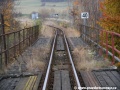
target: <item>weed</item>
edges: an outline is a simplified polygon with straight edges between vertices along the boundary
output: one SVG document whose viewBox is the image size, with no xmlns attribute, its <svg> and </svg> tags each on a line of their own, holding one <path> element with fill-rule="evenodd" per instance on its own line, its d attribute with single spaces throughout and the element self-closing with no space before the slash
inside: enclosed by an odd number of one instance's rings
<svg viewBox="0 0 120 90">
<path fill-rule="evenodd" d="M 76 66 L 78 70 L 87 70 L 87 71 L 95 69 L 99 69 L 104 68 L 110 66 L 110 62 L 107 60 L 101 60 L 103 59 L 100 60 L 96 60 L 94 57 L 94 53 L 88 48 L 80 47 L 78 47 L 74 49 L 73 54 Z"/>
</svg>

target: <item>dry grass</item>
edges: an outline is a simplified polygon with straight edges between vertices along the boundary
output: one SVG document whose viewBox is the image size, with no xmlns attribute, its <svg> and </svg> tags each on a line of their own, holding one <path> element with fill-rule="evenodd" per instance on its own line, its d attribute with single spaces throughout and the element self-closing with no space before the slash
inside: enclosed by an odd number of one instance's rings
<svg viewBox="0 0 120 90">
<path fill-rule="evenodd" d="M 45 68 L 46 63 L 46 59 L 48 56 L 50 46 L 45 46 L 47 47 L 37 48 L 39 47 L 35 48 L 35 47 L 30 49 L 31 53 L 30 55 L 25 55 L 24 59 L 26 63 L 27 69 L 29 71 L 37 71 L 35 70 L 43 71 Z"/>
<path fill-rule="evenodd" d="M 73 53 L 75 61 L 76 66 L 78 70 L 85 70 L 89 71 L 95 69 L 93 70 L 98 69 L 104 68 L 110 66 L 110 62 L 107 60 L 96 60 L 94 57 L 94 51 L 93 53 L 90 49 L 81 47 L 78 47 L 74 49 Z"/>
<path fill-rule="evenodd" d="M 54 21 L 48 20 L 44 22 L 44 25 L 56 26 L 58 24 Z"/>
<path fill-rule="evenodd" d="M 49 56 L 50 48 L 51 48 L 50 45 L 50 41 L 46 41 L 48 42 L 45 42 L 45 45 L 41 43 L 40 45 L 39 43 L 34 46 L 30 47 L 24 52 L 23 53 L 23 54 L 19 56 L 15 62 L 12 63 L 14 64 L 9 64 L 9 67 L 8 65 L 6 69 L 5 67 L 3 71 L 0 71 L 0 74 L 5 72 L 6 74 L 10 69 L 11 71 L 12 67 L 17 66 L 20 68 L 21 68 L 21 65 L 24 64 L 25 64 L 25 65 L 27 69 L 28 70 L 23 70 L 26 71 L 31 71 L 29 72 L 36 71 L 43 71 L 45 69 L 47 61 Z M 51 38 L 52 36 L 53 38 L 54 33 L 53 29 L 45 25 L 43 25 L 42 32 L 41 34 L 45 37 Z M 21 72 L 21 69 L 20 70 Z"/>
<path fill-rule="evenodd" d="M 30 60 L 27 64 L 27 70 L 30 71 L 43 71 L 45 67 L 45 62 L 36 60 L 34 59 Z"/>
<path fill-rule="evenodd" d="M 46 60 L 47 57 L 49 57 L 48 54 L 50 50 L 50 45 L 48 44 L 46 45 L 41 47 L 37 46 L 39 47 L 34 47 L 29 50 L 30 52 L 31 50 L 31 55 L 30 56 L 28 55 L 25 56 L 26 63 L 27 65 L 26 64 L 28 71 L 31 71 L 38 70 L 43 71 L 44 70 L 46 66 L 45 66 L 47 61 Z M 50 27 L 45 24 L 44 23 L 41 30 L 41 34 L 42 36 L 50 38 L 54 36 L 54 32 L 53 28 Z"/>
<path fill-rule="evenodd" d="M 80 37 L 80 32 L 77 30 L 73 28 L 68 28 L 64 30 L 66 35 L 68 36 L 66 37 Z"/>
<path fill-rule="evenodd" d="M 45 25 L 43 25 L 41 31 L 41 35 L 43 35 L 45 37 L 53 37 L 54 36 L 54 32 L 53 28 Z"/>
<path fill-rule="evenodd" d="M 49 43 L 43 46 L 39 46 L 39 45 L 34 47 L 30 47 L 21 55 L 19 57 L 16 62 L 12 63 L 14 64 L 9 64 L 9 66 L 2 71 L 0 71 L 0 75 L 2 73 L 6 73 L 10 71 L 8 70 L 12 70 L 14 66 L 18 66 L 19 68 L 20 73 L 22 71 L 32 72 L 43 71 L 44 71 L 46 67 L 48 60 L 50 50 L 50 46 Z M 24 66 L 21 65 L 25 64 L 24 65 Z"/>
<path fill-rule="evenodd" d="M 81 70 L 85 70 L 89 71 L 97 69 L 106 68 L 110 67 L 111 65 L 111 63 L 107 60 L 103 60 L 103 58 L 99 57 L 98 59 L 98 56 L 96 60 L 95 56 L 95 52 L 90 49 L 89 47 L 83 46 L 78 46 L 77 48 L 76 46 L 73 52 L 73 55 L 75 63 L 75 65 L 79 71 Z M 77 30 L 73 28 L 68 28 L 63 30 L 65 31 L 65 32 L 68 38 L 73 37 L 80 37 L 80 32 Z M 73 44 L 74 46 L 74 43 Z"/>
</svg>

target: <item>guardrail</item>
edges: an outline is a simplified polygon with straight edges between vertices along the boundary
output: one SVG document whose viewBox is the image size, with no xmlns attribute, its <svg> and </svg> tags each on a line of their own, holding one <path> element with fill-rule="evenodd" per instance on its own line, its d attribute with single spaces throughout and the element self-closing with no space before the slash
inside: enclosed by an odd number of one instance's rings
<svg viewBox="0 0 120 90">
<path fill-rule="evenodd" d="M 115 56 L 119 57 L 120 59 L 120 34 L 110 31 L 102 30 L 100 32 L 100 39 L 101 37 L 100 41 L 100 45 L 104 47 L 105 47 L 106 51 L 106 56 L 108 59 L 108 55 L 110 54 L 111 51 L 112 55 L 111 53 L 112 58 L 112 62 L 114 65 L 116 57 Z M 115 42 L 116 38 L 117 40 L 118 43 Z M 116 46 L 117 44 L 119 48 L 116 48 Z"/>
<path fill-rule="evenodd" d="M 27 47 L 31 45 L 38 39 L 39 31 L 39 26 L 35 26 L 27 28 L 20 30 L 7 33 L 5 33 L 4 26 L 4 20 L 2 20 L 2 22 L 0 26 L 1 27 L 0 31 L 2 32 L 0 35 L 0 68 L 4 68 L 3 67 L 8 65 L 8 63 L 12 62 L 13 60 L 17 60 L 16 59 Z"/>
<path fill-rule="evenodd" d="M 120 49 L 115 47 L 117 46 L 116 45 L 118 45 L 119 48 L 120 46 L 120 35 L 119 33 L 111 32 L 113 31 L 101 30 L 96 28 L 83 25 L 80 25 L 80 28 L 81 36 L 85 42 L 86 42 L 91 45 L 97 46 L 98 50 L 100 53 L 101 56 L 104 52 L 105 53 L 107 58 L 108 58 L 108 56 L 112 57 L 111 60 L 112 60 L 112 64 L 116 63 L 115 62 L 115 60 L 119 62 L 120 62 Z M 118 41 L 118 43 L 115 43 L 115 39 L 119 40 Z"/>
</svg>

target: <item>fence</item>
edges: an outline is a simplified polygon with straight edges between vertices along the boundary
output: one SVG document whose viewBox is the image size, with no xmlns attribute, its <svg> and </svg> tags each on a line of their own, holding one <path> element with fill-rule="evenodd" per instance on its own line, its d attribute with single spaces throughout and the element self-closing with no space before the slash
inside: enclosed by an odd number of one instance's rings
<svg viewBox="0 0 120 90">
<path fill-rule="evenodd" d="M 112 61 L 112 64 L 116 63 L 115 62 L 115 60 L 119 62 L 120 62 L 120 34 L 110 31 L 102 30 L 96 28 L 83 25 L 80 25 L 80 28 L 81 36 L 85 42 L 86 42 L 91 45 L 93 45 L 98 48 L 98 50 L 101 56 L 104 52 L 107 58 L 110 57 Z M 117 46 L 118 48 L 115 47 Z"/>
<path fill-rule="evenodd" d="M 99 39 L 99 34 L 100 30 L 96 28 L 83 25 L 80 25 L 80 28 L 81 36 L 84 40 L 86 42 L 92 45 L 94 42 L 94 45 L 98 45 L 99 43 L 100 37 Z"/>
<path fill-rule="evenodd" d="M 3 67 L 8 65 L 8 64 L 14 60 L 16 60 L 16 59 L 27 47 L 31 45 L 38 39 L 39 31 L 39 26 L 35 26 L 28 28 L 27 28 L 20 30 L 7 33 L 5 33 L 4 26 L 4 22 L 3 15 L 1 15 L 1 23 L 0 28 L 1 26 L 0 30 L 1 34 L 0 32 L 0 68 L 4 68 Z"/>
</svg>

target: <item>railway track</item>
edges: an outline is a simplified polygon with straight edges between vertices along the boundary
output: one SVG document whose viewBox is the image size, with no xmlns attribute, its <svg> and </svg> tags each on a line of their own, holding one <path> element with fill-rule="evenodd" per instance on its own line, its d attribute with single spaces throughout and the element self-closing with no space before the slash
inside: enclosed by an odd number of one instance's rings
<svg viewBox="0 0 120 90">
<path fill-rule="evenodd" d="M 12 76 L 10 75 L 2 77 L 1 75 L 0 79 L 0 90 L 8 90 L 9 87 L 9 90 L 74 90 L 74 86 L 81 87 L 81 85 L 79 81 L 78 77 L 74 64 L 72 60 L 72 58 L 68 44 L 66 37 L 63 31 L 59 29 L 57 29 L 56 32 L 53 42 L 52 49 L 51 48 L 51 53 L 48 65 L 46 68 L 46 69 L 44 72 L 40 72 L 36 74 L 30 74 L 26 72 L 26 73 L 14 75 L 14 73 Z"/>
<path fill-rule="evenodd" d="M 81 85 L 78 77 L 77 72 L 74 65 L 70 51 L 66 37 L 63 31 L 59 29 L 57 29 L 56 32 L 54 39 L 52 48 L 49 62 L 45 77 L 44 76 L 44 81 L 42 89 L 39 90 L 74 90 L 74 86 L 81 87 Z M 79 90 L 81 90 L 80 88 Z"/>
<path fill-rule="evenodd" d="M 65 35 L 63 31 L 57 28 L 53 27 L 53 28 L 57 29 L 54 38 L 52 47 L 49 61 L 46 65 L 46 70 L 43 72 L 32 73 L 26 72 L 19 73 L 13 74 L 4 75 L 0 76 L 0 90 L 87 90 L 85 89 L 80 89 L 80 87 L 112 87 L 110 86 L 117 88 L 117 90 L 120 90 L 120 71 L 116 69 L 104 69 L 88 71 L 81 70 L 79 71 L 76 70 L 74 64 L 69 47 L 68 42 Z M 112 90 L 114 90 L 113 88 Z"/>
</svg>

